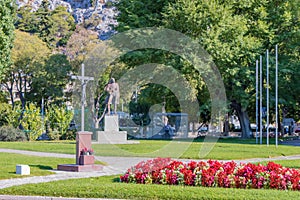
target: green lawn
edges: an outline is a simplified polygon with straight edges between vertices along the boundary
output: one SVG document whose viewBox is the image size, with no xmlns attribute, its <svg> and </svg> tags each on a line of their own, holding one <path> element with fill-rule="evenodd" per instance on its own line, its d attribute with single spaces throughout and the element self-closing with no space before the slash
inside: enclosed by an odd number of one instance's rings
<svg viewBox="0 0 300 200">
<path fill-rule="evenodd" d="M 244 189 L 209 188 L 199 187 L 176 186 L 156 185 L 143 185 L 119 183 L 119 176 L 107 176 L 109 177 L 90 178 L 84 179 L 68 180 L 36 184 L 31 184 L 7 188 L 0 190 L 0 194 L 27 195 L 55 196 L 91 198 L 98 198 L 143 199 L 257 199 L 298 199 L 300 194 L 299 191 L 287 191 Z M 243 140 L 232 139 L 228 140 L 221 140 L 215 145 L 213 150 L 208 154 L 207 158 L 224 160 L 287 155 L 300 154 L 300 147 L 284 146 L 280 145 L 277 149 L 273 146 L 260 145 L 256 145 L 254 140 L 247 141 Z M 22 176 L 15 174 L 15 164 L 28 164 L 31 168 L 31 176 L 36 175 L 43 175 L 52 174 L 46 169 L 55 169 L 57 164 L 74 163 L 74 159 L 51 158 L 45 157 L 45 158 L 8 153 L 0 153 L 0 179 L 14 178 Z M 141 140 L 140 144 L 124 145 L 93 145 L 97 155 L 116 155 L 155 156 L 157 153 L 164 154 L 159 150 L 168 145 L 170 141 L 158 141 Z M 71 141 L 66 142 L 0 142 L 0 148 L 7 148 L 29 150 L 34 151 L 53 152 L 75 154 L 75 142 Z M 189 147 L 180 158 L 198 158 L 199 149 L 203 146 L 201 141 L 194 141 L 192 144 L 185 141 L 176 141 L 172 143 L 179 150 Z M 300 160 L 283 160 L 275 162 L 288 167 L 300 168 Z M 172 150 L 166 153 L 172 156 Z"/>
<path fill-rule="evenodd" d="M 300 170 L 300 160 L 298 159 L 296 160 L 284 160 L 272 161 L 274 162 L 288 168 L 299 168 Z M 265 162 L 264 160 L 264 162 L 260 162 L 261 164 L 265 165 L 269 162 Z"/>
<path fill-rule="evenodd" d="M 152 157 L 169 157 L 178 158 L 199 159 L 199 153 L 203 145 L 203 141 L 201 140 L 191 142 L 176 140 L 172 141 L 152 140 L 140 140 L 140 144 L 125 144 L 121 145 L 99 144 L 92 144 L 97 156 L 129 156 Z M 250 140 L 230 139 L 220 139 L 213 147 L 209 154 L 203 158 L 208 159 L 230 160 L 235 159 L 264 158 L 275 157 L 285 155 L 300 155 L 300 147 L 281 145 L 279 145 L 277 149 L 272 143 L 268 148 L 266 144 L 260 145 L 255 144 L 255 139 Z M 6 148 L 28 150 L 32 151 L 53 152 L 60 153 L 75 154 L 75 141 L 58 142 L 54 141 L 48 142 L 39 142 L 0 142 L 0 148 Z M 205 143 L 206 145 L 210 143 Z"/>
<path fill-rule="evenodd" d="M 238 189 L 213 188 L 178 186 L 156 185 L 144 185 L 120 183 L 118 181 L 118 176 L 105 176 L 105 177 L 82 179 L 60 181 L 37 184 L 31 184 L 0 190 L 0 194 L 31 195 L 53 196 L 60 197 L 58 196 L 70 197 L 93 198 L 106 198 L 129 199 L 184 199 L 182 200 L 191 199 L 249 199 L 258 200 L 269 199 L 298 199 L 300 194 L 299 191 L 280 191 L 274 190 Z"/>
<path fill-rule="evenodd" d="M 0 142 L 0 148 L 6 148 L 22 150 L 36 151 L 45 152 L 64 153 L 69 154 L 74 154 L 76 153 L 75 146 L 76 145 L 75 141 L 33 141 L 29 142 Z"/>
<path fill-rule="evenodd" d="M 28 177 L 28 176 L 18 175 L 16 173 L 16 165 L 19 164 L 25 164 L 30 166 L 30 176 L 37 176 L 53 174 L 54 173 L 48 170 L 55 169 L 57 169 L 57 165 L 60 164 L 66 164 L 75 163 L 75 159 L 58 158 L 46 157 L 40 157 L 23 155 L 19 154 L 7 153 L 1 153 L 0 151 L 0 164 L 1 168 L 0 173 L 0 179 L 17 178 L 24 177 Z"/>
</svg>

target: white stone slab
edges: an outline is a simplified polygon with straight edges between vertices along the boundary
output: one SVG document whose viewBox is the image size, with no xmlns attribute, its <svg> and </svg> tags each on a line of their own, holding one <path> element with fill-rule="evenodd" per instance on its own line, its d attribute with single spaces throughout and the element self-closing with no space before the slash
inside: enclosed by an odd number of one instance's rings
<svg viewBox="0 0 300 200">
<path fill-rule="evenodd" d="M 104 144 L 111 144 L 122 143 L 126 143 L 127 139 L 127 132 L 125 131 L 99 131 L 97 132 L 98 136 L 98 142 Z"/>
<path fill-rule="evenodd" d="M 16 174 L 25 175 L 30 175 L 30 167 L 27 165 L 16 165 Z"/>
<path fill-rule="evenodd" d="M 127 140 L 127 131 L 97 131 L 97 142 L 93 142 L 99 144 L 135 144 L 140 142 L 138 141 L 133 141 Z"/>
<path fill-rule="evenodd" d="M 119 124 L 118 115 L 106 115 L 104 121 L 104 131 L 108 132 L 111 131 L 119 131 Z"/>
</svg>

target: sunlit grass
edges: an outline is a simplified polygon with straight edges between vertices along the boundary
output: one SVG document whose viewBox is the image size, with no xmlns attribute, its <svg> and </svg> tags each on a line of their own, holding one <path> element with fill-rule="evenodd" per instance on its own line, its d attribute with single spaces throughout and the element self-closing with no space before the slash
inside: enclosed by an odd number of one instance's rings
<svg viewBox="0 0 300 200">
<path fill-rule="evenodd" d="M 260 189 L 262 190 L 254 189 L 210 188 L 201 187 L 181 186 L 157 185 L 126 184 L 118 182 L 119 178 L 118 176 L 106 176 L 104 177 L 60 181 L 37 184 L 32 184 L 8 188 L 6 189 L 0 190 L 0 194 L 29 195 L 65 197 L 96 198 L 130 199 L 180 199 L 184 200 L 189 199 L 251 199 L 255 200 L 272 199 L 299 199 L 299 191 L 284 191 Z"/>
<path fill-rule="evenodd" d="M 119 176 L 110 176 L 94 178 L 58 181 L 46 183 L 22 185 L 8 188 L 0 190 L 0 194 L 26 195 L 55 196 L 90 198 L 144 199 L 297 199 L 299 196 L 299 191 L 260 190 L 252 189 L 247 190 L 241 189 L 210 188 L 198 187 L 155 185 L 142 185 L 118 183 Z M 97 155 L 108 156 L 147 156 L 151 157 L 167 155 L 173 155 L 172 151 L 167 151 L 166 147 L 171 144 L 173 150 L 187 148 L 187 150 L 182 154 L 181 158 L 187 158 L 198 159 L 200 150 L 203 144 L 202 140 L 193 142 L 183 141 L 173 141 L 147 140 L 141 140 L 140 144 L 120 145 L 114 145 L 92 144 Z M 300 154 L 300 147 L 286 146 L 281 145 L 277 148 L 273 145 L 256 145 L 254 140 L 250 140 L 246 142 L 244 140 L 231 139 L 229 140 L 219 140 L 205 159 L 212 159 L 227 160 L 236 159 L 277 157 L 275 156 Z M 1 165 L 0 179 L 23 177 L 15 174 L 15 168 L 16 164 L 26 164 L 30 165 L 31 171 L 31 176 L 46 175 L 53 173 L 48 169 L 56 169 L 57 164 L 75 163 L 75 159 L 54 158 L 29 156 L 9 153 L 0 153 L 0 167 Z M 45 142 L 38 142 L 0 142 L 0 148 L 7 148 L 35 151 L 75 154 L 75 141 Z M 287 167 L 300 168 L 300 160 L 283 160 L 275 162 Z M 261 163 L 266 164 L 266 162 Z"/>
<path fill-rule="evenodd" d="M 1 168 L 0 173 L 0 179 L 16 178 L 32 176 L 42 176 L 47 175 L 55 173 L 54 172 L 48 170 L 56 169 L 58 164 L 70 164 L 75 163 L 75 159 L 60 158 L 44 157 L 40 157 L 23 155 L 10 153 L 1 153 L 0 151 L 0 164 Z M 27 176 L 21 175 L 16 174 L 16 165 L 18 164 L 22 164 L 29 165 L 30 169 L 30 175 Z"/>
<path fill-rule="evenodd" d="M 151 157 L 168 157 L 188 159 L 202 159 L 199 155 L 200 151 L 204 144 L 202 140 L 191 141 L 183 140 L 175 140 L 171 141 L 161 140 L 140 140 L 138 144 L 120 144 L 116 145 L 110 144 L 93 144 L 93 148 L 97 156 L 128 156 Z M 261 158 L 266 158 L 291 155 L 296 155 L 300 154 L 300 147 L 280 145 L 276 148 L 272 139 L 269 147 L 265 144 L 260 145 L 255 143 L 255 139 L 248 140 L 234 139 L 219 139 L 216 144 L 211 144 L 212 149 L 203 159 L 209 159 L 229 160 L 238 159 Z M 38 141 L 40 142 L 0 142 L 0 148 L 6 148 L 26 150 L 32 151 L 51 152 L 58 153 L 75 154 L 75 147 L 76 145 L 74 141 L 65 141 L 55 142 L 57 141 L 44 142 Z M 210 145 L 207 141 L 204 145 Z"/>
</svg>

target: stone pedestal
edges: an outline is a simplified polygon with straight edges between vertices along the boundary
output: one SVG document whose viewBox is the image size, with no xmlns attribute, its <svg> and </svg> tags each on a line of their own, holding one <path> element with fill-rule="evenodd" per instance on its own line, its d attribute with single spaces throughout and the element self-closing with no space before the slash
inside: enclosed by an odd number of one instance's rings
<svg viewBox="0 0 300 200">
<path fill-rule="evenodd" d="M 118 115 L 108 115 L 110 116 L 105 116 L 104 123 L 104 131 L 106 132 L 115 131 L 119 131 L 119 122 Z"/>
<path fill-rule="evenodd" d="M 97 131 L 97 135 L 98 139 L 97 143 L 102 144 L 126 144 L 128 142 L 127 139 L 127 132 L 125 131 Z"/>
<path fill-rule="evenodd" d="M 101 144 L 127 144 L 140 143 L 137 141 L 128 141 L 127 138 L 127 132 L 125 131 L 119 131 L 119 122 L 118 115 L 108 115 L 110 116 L 105 116 L 104 121 L 104 131 L 97 131 L 97 142 L 94 143 Z"/>
<path fill-rule="evenodd" d="M 76 164 L 80 165 L 79 164 L 80 157 L 82 153 L 82 152 L 84 149 L 89 150 L 93 149 L 92 148 L 91 140 L 92 132 L 82 131 L 81 131 L 76 134 Z"/>
<path fill-rule="evenodd" d="M 94 156 L 92 155 L 80 155 L 79 160 L 79 165 L 93 165 L 94 163 Z"/>
<path fill-rule="evenodd" d="M 91 138 L 92 134 L 91 132 L 81 131 L 82 132 L 77 132 L 76 137 L 76 164 L 70 164 L 58 165 L 57 169 L 60 170 L 67 171 L 80 172 L 85 171 L 83 172 L 92 171 L 98 171 L 102 170 L 103 167 L 100 165 L 95 165 L 94 162 L 94 156 L 92 155 L 83 155 L 83 152 L 92 150 Z"/>
</svg>

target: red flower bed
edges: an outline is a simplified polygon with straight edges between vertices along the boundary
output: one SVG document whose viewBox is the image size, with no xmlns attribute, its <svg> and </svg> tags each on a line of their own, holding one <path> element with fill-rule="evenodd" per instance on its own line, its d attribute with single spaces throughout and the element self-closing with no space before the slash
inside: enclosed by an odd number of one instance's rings
<svg viewBox="0 0 300 200">
<path fill-rule="evenodd" d="M 188 163 L 184 163 L 180 161 L 172 160 L 169 158 L 158 158 L 141 162 L 129 169 L 127 171 L 124 175 L 120 177 L 121 182 L 129 183 L 150 184 L 152 183 L 157 184 L 180 185 L 214 187 L 237 188 L 254 188 L 258 189 L 265 188 L 269 188 L 283 190 L 300 190 L 300 170 L 298 169 L 286 168 L 276 163 L 270 162 L 266 166 L 259 164 L 256 165 L 251 163 L 242 164 L 238 164 L 233 161 L 229 162 L 222 162 L 211 160 L 204 162 L 202 161 L 198 162 L 192 161 Z"/>
</svg>

